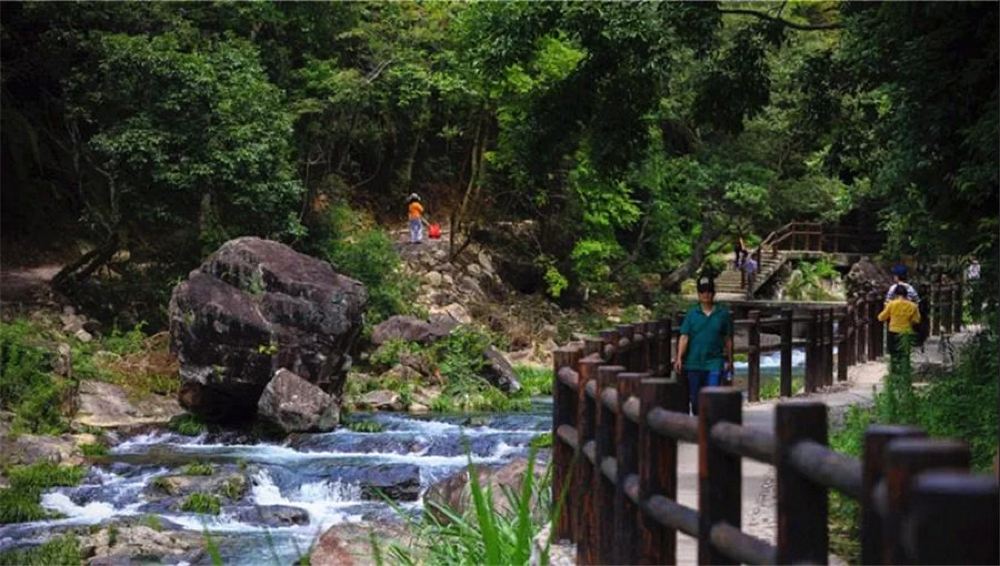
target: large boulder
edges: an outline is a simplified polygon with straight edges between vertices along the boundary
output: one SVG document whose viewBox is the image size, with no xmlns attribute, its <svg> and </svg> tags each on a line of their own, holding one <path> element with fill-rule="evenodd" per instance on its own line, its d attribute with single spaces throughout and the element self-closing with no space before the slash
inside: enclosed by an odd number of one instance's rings
<svg viewBox="0 0 1000 566">
<path fill-rule="evenodd" d="M 368 298 L 362 283 L 336 273 L 328 263 L 299 253 L 280 243 L 247 236 L 227 242 L 174 289 L 169 308 L 171 344 L 179 359 L 182 384 L 178 399 L 186 409 L 206 419 L 228 421 L 248 419 L 256 413 L 259 397 L 278 369 L 286 368 L 339 399 L 351 360 L 349 352 L 362 327 L 362 314 Z"/>
<path fill-rule="evenodd" d="M 430 323 L 412 316 L 395 315 L 374 327 L 372 334 L 372 342 L 376 345 L 380 345 L 391 340 L 401 340 L 410 342 L 429 343 L 448 335 L 457 323 L 451 323 L 441 320 Z"/>
<path fill-rule="evenodd" d="M 158 395 L 150 394 L 138 399 L 132 399 L 122 387 L 109 383 L 87 380 L 80 383 L 77 413 L 73 419 L 74 424 L 86 427 L 113 428 L 125 428 L 151 424 L 165 424 L 183 412 L 175 399 Z"/>
<path fill-rule="evenodd" d="M 274 424 L 285 432 L 329 431 L 335 428 L 339 421 L 339 406 L 336 398 L 326 393 L 320 388 L 285 369 L 279 369 L 265 388 L 258 402 L 258 415 Z"/>
<path fill-rule="evenodd" d="M 469 508 L 472 500 L 468 470 L 462 470 L 431 485 L 424 495 L 425 507 L 440 520 L 447 522 L 449 517 L 440 512 L 440 507 L 453 511 L 460 516 L 464 515 Z M 528 462 L 527 458 L 520 457 L 500 467 L 489 468 L 481 467 L 476 468 L 478 483 L 486 494 L 488 488 L 492 490 L 493 500 L 493 509 L 500 513 L 511 511 L 510 502 L 504 492 L 509 489 L 516 493 L 521 493 L 523 481 L 527 474 Z M 534 481 L 536 486 L 540 484 L 545 473 L 545 464 L 536 460 L 533 470 Z M 540 506 L 533 504 L 531 508 L 537 510 Z M 542 490 L 534 489 L 536 496 Z"/>
<path fill-rule="evenodd" d="M 862 296 L 871 291 L 877 291 L 883 294 L 892 282 L 892 277 L 887 269 L 871 261 L 868 257 L 864 257 L 854 264 L 844 278 L 844 282 L 848 297 L 855 297 Z"/>
</svg>

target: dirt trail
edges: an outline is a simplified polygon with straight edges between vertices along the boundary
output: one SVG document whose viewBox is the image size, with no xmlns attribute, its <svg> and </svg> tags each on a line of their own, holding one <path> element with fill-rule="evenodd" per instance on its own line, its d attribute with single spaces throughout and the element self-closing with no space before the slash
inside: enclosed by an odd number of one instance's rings
<svg viewBox="0 0 1000 566">
<path fill-rule="evenodd" d="M 40 266 L 26 267 L 0 268 L 0 302 L 6 305 L 15 304 L 34 304 L 47 303 L 53 300 L 52 291 L 50 285 L 52 278 L 62 269 L 62 265 L 56 264 L 45 264 Z"/>
</svg>

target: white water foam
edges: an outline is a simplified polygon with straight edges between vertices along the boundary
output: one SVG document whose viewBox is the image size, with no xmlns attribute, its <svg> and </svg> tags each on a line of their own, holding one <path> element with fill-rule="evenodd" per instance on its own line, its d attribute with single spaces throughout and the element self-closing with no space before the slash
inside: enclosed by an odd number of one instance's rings
<svg viewBox="0 0 1000 566">
<path fill-rule="evenodd" d="M 781 360 L 780 352 L 771 352 L 761 355 L 760 362 L 760 368 L 780 368 Z M 804 350 L 798 349 L 792 350 L 792 363 L 793 367 L 804 365 L 806 356 Z M 738 361 L 734 363 L 735 370 L 747 370 L 749 363 Z"/>
<path fill-rule="evenodd" d="M 82 506 L 74 503 L 65 493 L 57 492 L 52 492 L 41 495 L 41 505 L 48 510 L 58 512 L 66 517 L 49 523 L 52 524 L 95 524 L 116 516 L 135 515 L 140 504 L 138 503 L 131 504 L 121 508 L 116 508 L 111 504 L 100 501 L 92 501 Z"/>
</svg>

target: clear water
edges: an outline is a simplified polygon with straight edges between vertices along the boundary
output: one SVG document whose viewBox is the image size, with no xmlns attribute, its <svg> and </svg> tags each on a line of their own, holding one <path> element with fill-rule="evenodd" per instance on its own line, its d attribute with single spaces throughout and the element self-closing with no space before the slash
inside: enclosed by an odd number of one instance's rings
<svg viewBox="0 0 1000 566">
<path fill-rule="evenodd" d="M 291 564 L 326 528 L 343 523 L 400 521 L 399 511 L 377 497 L 364 493 L 363 486 L 391 482 L 391 478 L 419 478 L 420 498 L 430 485 L 464 468 L 470 459 L 477 464 L 501 464 L 527 452 L 531 439 L 551 428 L 551 401 L 537 401 L 527 413 L 439 416 L 424 418 L 393 414 L 353 415 L 355 419 L 379 422 L 385 431 L 377 433 L 359 433 L 343 430 L 328 433 L 297 435 L 283 442 L 246 444 L 223 442 L 207 436 L 192 438 L 163 431 L 129 438 L 112 449 L 109 462 L 93 468 L 79 487 L 54 489 L 43 494 L 42 505 L 63 515 L 62 519 L 0 526 L 0 549 L 40 542 L 67 526 L 106 524 L 122 517 L 155 514 L 167 525 L 199 533 L 210 532 L 227 563 L 252 564 Z M 236 508 L 224 506 L 219 516 L 170 511 L 147 500 L 143 489 L 158 476 L 175 473 L 188 462 L 214 462 L 221 470 L 245 469 L 250 483 L 247 505 L 289 505 L 308 512 L 308 525 L 283 527 L 266 527 L 239 519 Z M 420 500 L 401 503 L 399 508 L 416 512 L 423 506 Z"/>
</svg>

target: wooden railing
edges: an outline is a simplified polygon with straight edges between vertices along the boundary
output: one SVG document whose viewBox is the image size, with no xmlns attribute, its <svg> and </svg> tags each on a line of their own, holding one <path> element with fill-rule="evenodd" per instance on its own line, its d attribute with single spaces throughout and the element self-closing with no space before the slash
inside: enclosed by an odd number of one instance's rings
<svg viewBox="0 0 1000 566">
<path fill-rule="evenodd" d="M 792 250 L 837 253 L 872 253 L 878 251 L 882 243 L 882 237 L 877 234 L 847 226 L 829 225 L 813 222 L 791 222 L 769 234 L 757 249 L 758 261 L 761 251 Z"/>
<path fill-rule="evenodd" d="M 669 376 L 672 333 L 670 321 L 625 325 L 554 352 L 553 497 L 563 508 L 554 526 L 557 537 L 575 542 L 579 564 L 676 564 L 676 533 L 680 532 L 698 539 L 698 563 L 826 563 L 828 554 L 828 492 L 831 488 L 861 503 L 862 563 L 998 563 L 999 496 L 996 478 L 968 475 L 969 448 L 961 442 L 927 439 L 922 431 L 911 427 L 873 426 L 866 433 L 863 459 L 856 460 L 827 448 L 827 413 L 823 403 L 804 401 L 783 402 L 776 407 L 774 433 L 741 426 L 743 394 L 734 388 L 712 387 L 701 390 L 699 416 L 688 416 L 685 385 Z M 777 479 L 777 530 L 776 545 L 741 532 L 741 458 L 749 458 L 775 466 Z M 698 510 L 677 503 L 677 442 L 699 444 Z"/>
</svg>

